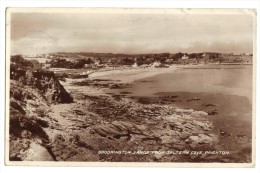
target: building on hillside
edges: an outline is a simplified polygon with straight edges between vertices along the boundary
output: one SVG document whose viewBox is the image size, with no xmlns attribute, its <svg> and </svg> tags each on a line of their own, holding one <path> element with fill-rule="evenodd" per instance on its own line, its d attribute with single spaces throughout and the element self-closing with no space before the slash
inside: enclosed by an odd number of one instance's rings
<svg viewBox="0 0 260 173">
<path fill-rule="evenodd" d="M 172 64 L 173 62 L 173 60 L 171 59 L 166 59 L 165 62 L 167 64 Z"/>
<path fill-rule="evenodd" d="M 184 60 L 188 60 L 190 58 L 185 54 L 184 54 L 181 59 Z"/>
<path fill-rule="evenodd" d="M 135 68 L 138 67 L 138 66 L 136 62 L 131 66 Z"/>
<path fill-rule="evenodd" d="M 161 63 L 157 61 L 155 61 L 152 66 L 153 67 L 155 67 L 161 65 Z"/>
<path fill-rule="evenodd" d="M 241 53 L 233 53 L 233 56 L 237 56 L 242 54 Z"/>
<path fill-rule="evenodd" d="M 94 64 L 97 66 L 101 65 L 100 64 L 100 61 L 98 60 L 96 60 Z"/>
<path fill-rule="evenodd" d="M 200 56 L 203 58 L 206 57 L 206 53 L 204 53 Z"/>
</svg>

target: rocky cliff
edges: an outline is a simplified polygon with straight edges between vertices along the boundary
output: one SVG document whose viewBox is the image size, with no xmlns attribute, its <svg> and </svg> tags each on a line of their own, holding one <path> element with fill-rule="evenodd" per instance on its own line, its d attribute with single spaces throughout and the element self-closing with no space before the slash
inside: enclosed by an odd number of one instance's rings
<svg viewBox="0 0 260 173">
<path fill-rule="evenodd" d="M 55 122 L 49 114 L 51 110 L 51 105 L 65 103 L 69 103 L 73 102 L 73 99 L 56 78 L 54 73 L 40 69 L 28 69 L 28 65 L 24 65 L 25 63 L 30 64 L 25 60 L 19 57 L 17 62 L 12 62 L 10 72 L 10 84 L 9 129 L 9 158 L 11 161 L 32 160 L 56 160 L 49 145 L 50 139 L 47 131 L 54 128 Z M 28 154 L 30 153 L 38 153 L 36 154 Z"/>
<path fill-rule="evenodd" d="M 34 71 L 17 69 L 19 70 L 15 69 L 11 71 L 11 79 L 14 80 L 19 81 L 20 83 L 29 87 L 35 88 L 36 91 L 37 89 L 46 100 L 48 104 L 59 103 L 69 103 L 73 102 L 73 99 L 56 78 L 54 73 L 49 71 L 39 70 Z"/>
<path fill-rule="evenodd" d="M 19 82 L 11 79 L 10 84 L 10 90 L 9 127 L 9 157 L 11 161 L 26 160 L 27 154 L 32 143 L 37 144 L 38 148 L 44 148 L 49 142 L 49 138 L 47 134 L 43 128 L 49 127 L 49 118 L 51 118 L 47 116 L 49 110 L 49 106 L 45 98 L 41 94 L 38 90 L 30 86 L 26 86 Z"/>
</svg>

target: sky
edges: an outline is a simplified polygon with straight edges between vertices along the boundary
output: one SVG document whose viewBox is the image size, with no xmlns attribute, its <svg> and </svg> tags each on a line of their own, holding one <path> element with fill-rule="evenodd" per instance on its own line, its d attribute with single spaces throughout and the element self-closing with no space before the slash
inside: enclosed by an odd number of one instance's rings
<svg viewBox="0 0 260 173">
<path fill-rule="evenodd" d="M 206 52 L 235 53 L 253 53 L 253 16 L 242 12 L 241 15 L 227 14 L 161 14 L 115 13 L 100 14 L 86 13 L 11 13 L 11 54 L 29 54 L 27 55 L 37 54 L 59 52 L 85 52 L 108 53 L 125 53 L 129 54 L 148 53 L 172 53 L 183 52 L 187 53 Z"/>
</svg>

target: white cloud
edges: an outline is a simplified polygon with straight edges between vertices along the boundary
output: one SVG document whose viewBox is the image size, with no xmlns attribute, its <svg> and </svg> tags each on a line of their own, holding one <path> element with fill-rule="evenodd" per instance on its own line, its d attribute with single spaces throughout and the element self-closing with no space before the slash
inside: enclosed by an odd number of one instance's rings
<svg viewBox="0 0 260 173">
<path fill-rule="evenodd" d="M 35 53 L 55 51 L 82 51 L 97 52 L 130 53 L 177 52 L 181 51 L 190 52 L 216 51 L 223 52 L 252 52 L 253 42 L 253 18 L 249 15 L 215 15 L 163 14 L 64 14 L 56 14 L 58 13 L 45 14 L 35 13 L 37 14 L 16 14 L 12 15 L 12 52 L 29 53 Z"/>
</svg>

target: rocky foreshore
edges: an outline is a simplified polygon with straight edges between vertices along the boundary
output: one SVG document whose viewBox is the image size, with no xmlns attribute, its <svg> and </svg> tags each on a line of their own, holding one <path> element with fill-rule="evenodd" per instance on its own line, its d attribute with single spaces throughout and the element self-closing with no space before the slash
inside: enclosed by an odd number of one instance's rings
<svg viewBox="0 0 260 173">
<path fill-rule="evenodd" d="M 52 160 L 95 161 L 183 161 L 183 155 L 178 157 L 171 155 L 139 155 L 132 157 L 125 157 L 122 155 L 106 155 L 99 152 L 102 151 L 140 151 L 145 150 L 153 151 L 190 150 L 208 148 L 212 147 L 218 138 L 209 132 L 212 128 L 212 124 L 207 119 L 207 113 L 199 111 L 178 109 L 167 105 L 149 104 L 142 104 L 128 98 L 115 98 L 105 95 L 95 96 L 72 93 L 75 99 L 75 103 L 65 104 L 50 104 L 39 90 L 27 86 L 26 88 L 15 81 L 11 81 L 10 126 L 10 160 Z"/>
<path fill-rule="evenodd" d="M 214 144 L 217 142 L 217 138 L 214 134 L 209 132 L 212 130 L 212 124 L 207 119 L 207 114 L 203 112 L 199 111 L 178 109 L 170 106 L 148 105 L 143 105 L 124 98 L 119 101 L 109 96 L 102 96 L 98 97 L 92 96 L 80 96 L 83 98 L 78 100 L 75 104 L 69 105 L 67 109 L 63 109 L 61 105 L 54 105 L 53 111 L 50 116 L 57 119 L 65 118 L 59 122 L 58 129 L 55 133 L 51 130 L 48 130 L 50 136 L 53 136 L 51 144 L 53 152 L 57 160 L 65 160 L 76 161 L 80 160 L 87 161 L 172 161 L 181 162 L 183 159 L 197 161 L 204 158 L 191 157 L 190 155 L 181 155 L 177 157 L 174 155 L 164 154 L 159 156 L 155 154 L 135 155 L 131 157 L 120 154 L 104 154 L 105 152 L 114 151 L 122 152 L 123 151 L 129 151 L 133 152 L 138 151 L 183 151 L 213 149 Z"/>
</svg>

